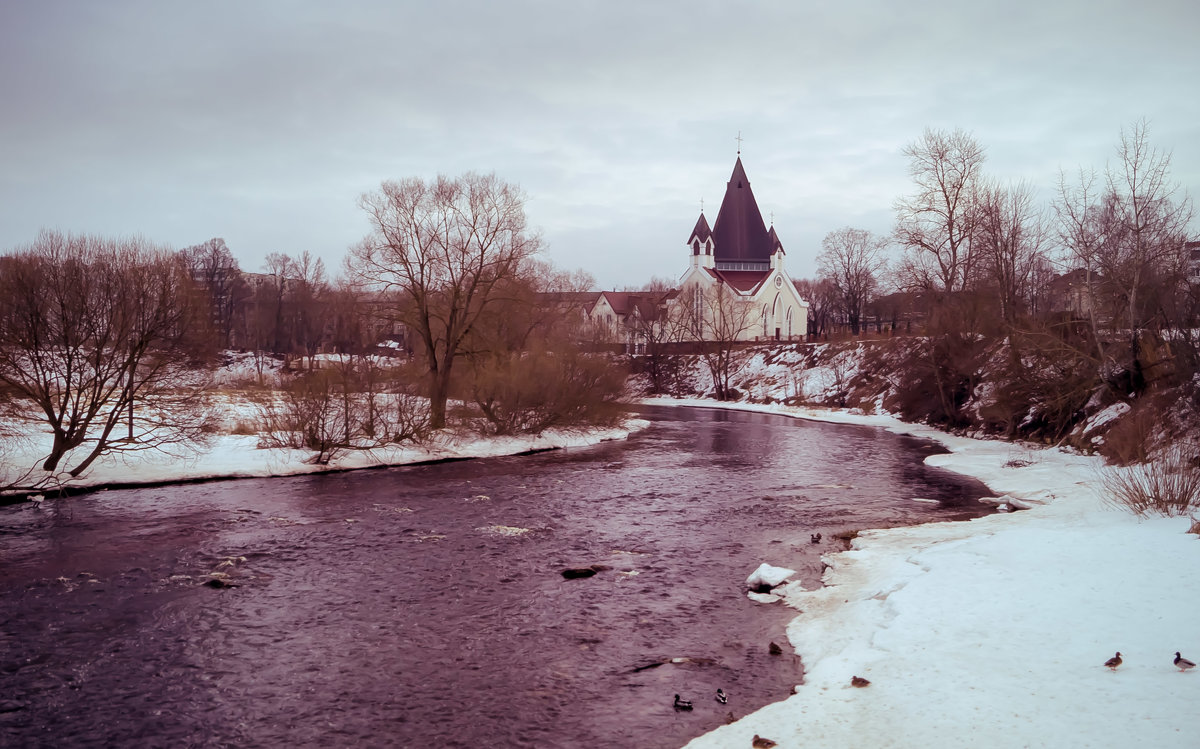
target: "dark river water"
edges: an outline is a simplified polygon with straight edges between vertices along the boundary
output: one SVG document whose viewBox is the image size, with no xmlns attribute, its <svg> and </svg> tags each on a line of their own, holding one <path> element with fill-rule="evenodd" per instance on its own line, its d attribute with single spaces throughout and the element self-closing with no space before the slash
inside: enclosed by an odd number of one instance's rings
<svg viewBox="0 0 1200 749">
<path fill-rule="evenodd" d="M 821 554 L 844 548 L 832 535 L 840 531 L 979 516 L 985 486 L 921 463 L 933 445 L 881 431 L 715 409 L 647 409 L 653 426 L 624 442 L 524 456 L 315 476 L 123 490 L 0 508 L 0 747 L 159 746 L 676 747 L 726 721 L 786 697 L 803 678 L 803 666 L 787 644 L 783 628 L 795 611 L 748 600 L 743 581 L 763 561 L 796 569 L 807 587 L 819 585 Z M 592 565 L 607 567 L 588 579 L 564 579 L 561 570 Z M 676 692 L 696 704 L 690 713 L 672 709 Z M 727 706 L 714 701 L 717 687 L 730 694 Z M 784 645 L 782 656 L 767 652 L 771 641 Z M 215 574 L 232 587 L 208 587 Z"/>
</svg>

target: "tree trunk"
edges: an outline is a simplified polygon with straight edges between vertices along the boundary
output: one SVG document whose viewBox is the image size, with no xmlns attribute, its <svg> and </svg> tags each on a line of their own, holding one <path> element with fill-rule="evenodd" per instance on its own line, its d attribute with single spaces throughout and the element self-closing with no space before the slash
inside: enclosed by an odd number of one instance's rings
<svg viewBox="0 0 1200 749">
<path fill-rule="evenodd" d="M 42 465 L 42 469 L 49 472 L 56 470 L 59 463 L 66 454 L 83 442 L 82 437 L 68 437 L 65 433 L 55 430 L 51 451 Z"/>
<path fill-rule="evenodd" d="M 449 366 L 430 371 L 430 429 L 443 429 L 446 424 L 446 405 L 448 398 L 450 386 L 450 373 Z"/>
</svg>

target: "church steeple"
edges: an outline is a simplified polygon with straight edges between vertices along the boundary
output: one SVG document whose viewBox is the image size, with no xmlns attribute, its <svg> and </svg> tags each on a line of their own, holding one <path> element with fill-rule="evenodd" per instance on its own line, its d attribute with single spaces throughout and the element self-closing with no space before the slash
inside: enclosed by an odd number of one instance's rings
<svg viewBox="0 0 1200 749">
<path fill-rule="evenodd" d="M 713 252 L 714 244 L 712 232 L 702 211 L 688 240 L 688 244 L 692 257 L 692 265 L 696 267 L 713 267 L 714 263 Z"/>
<path fill-rule="evenodd" d="M 751 189 L 749 181 L 739 156 L 736 161 L 712 232 L 715 246 L 715 255 L 718 262 L 769 263 L 775 249 Z"/>
<path fill-rule="evenodd" d="M 696 247 L 698 242 L 701 247 L 712 238 L 712 232 L 702 211 L 697 222 L 689 238 L 688 242 L 689 246 Z M 702 254 L 698 250 L 695 254 Z"/>
<path fill-rule="evenodd" d="M 784 252 L 782 244 L 772 225 L 769 229 L 768 236 L 773 253 L 777 251 L 780 252 Z"/>
</svg>

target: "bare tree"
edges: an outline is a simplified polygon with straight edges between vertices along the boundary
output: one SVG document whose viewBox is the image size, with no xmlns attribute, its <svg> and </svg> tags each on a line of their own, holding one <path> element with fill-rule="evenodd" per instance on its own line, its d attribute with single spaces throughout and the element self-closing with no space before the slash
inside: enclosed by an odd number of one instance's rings
<svg viewBox="0 0 1200 749">
<path fill-rule="evenodd" d="M 197 310 L 185 302 L 191 298 L 188 273 L 176 254 L 154 247 L 141 239 L 117 240 L 43 232 L 32 244 L 5 257 L 0 278 L 0 383 L 16 395 L 7 405 L 11 417 L 42 423 L 52 434 L 52 447 L 41 468 L 53 473 L 74 449 L 88 445 L 85 455 L 66 472 L 76 478 L 104 453 L 155 448 L 203 437 L 205 411 L 198 408 L 205 384 L 190 365 L 199 350 L 190 333 Z"/>
<path fill-rule="evenodd" d="M 983 147 L 970 135 L 959 129 L 950 133 L 926 129 L 922 137 L 903 150 L 910 162 L 909 172 L 917 188 L 913 194 L 899 199 L 895 205 L 897 217 L 894 239 L 907 250 L 901 269 L 906 277 L 906 285 L 918 289 L 949 293 L 965 290 L 972 279 L 975 259 L 971 251 L 971 242 L 975 229 L 974 199 L 985 156 Z"/>
<path fill-rule="evenodd" d="M 270 350 L 275 353 L 289 355 L 292 349 L 291 340 L 291 332 L 287 327 L 286 302 L 289 282 L 289 278 L 293 275 L 291 258 L 286 253 L 272 252 L 265 257 L 264 269 L 269 280 L 259 285 L 257 298 L 264 306 L 259 315 L 257 321 L 262 329 L 259 331 L 266 334 L 265 341 L 269 342 Z"/>
<path fill-rule="evenodd" d="M 833 321 L 833 310 L 836 305 L 836 293 L 832 283 L 826 278 L 820 279 L 804 279 L 797 282 L 797 289 L 801 296 L 809 302 L 808 323 L 807 330 L 809 335 L 816 339 L 826 336 Z"/>
<path fill-rule="evenodd" d="M 327 312 L 329 288 L 323 261 L 306 250 L 287 264 L 289 286 L 288 300 L 291 310 L 290 328 L 297 351 L 308 357 L 308 367 L 312 368 L 314 358 L 319 349 L 329 323 Z"/>
<path fill-rule="evenodd" d="M 704 289 L 698 284 L 686 287 L 677 299 L 675 309 L 686 337 L 696 342 L 701 356 L 712 377 L 714 389 L 718 400 L 729 400 L 733 395 L 732 380 L 740 370 L 744 362 L 736 343 L 761 320 L 761 315 L 753 303 L 731 290 L 728 285 L 722 283 Z"/>
<path fill-rule="evenodd" d="M 211 316 L 210 321 L 216 334 L 217 342 L 226 349 L 232 345 L 235 311 L 250 293 L 237 262 L 222 238 L 213 238 L 203 243 L 180 250 L 180 254 L 187 266 L 192 279 L 207 295 L 207 301 Z"/>
<path fill-rule="evenodd" d="M 1139 362 L 1139 332 L 1147 317 L 1146 306 L 1139 297 L 1145 283 L 1157 274 L 1169 275 L 1181 268 L 1187 228 L 1193 216 L 1192 201 L 1170 177 L 1171 154 L 1152 147 L 1149 142 L 1149 125 L 1143 120 L 1121 133 L 1118 149 L 1119 165 L 1107 171 L 1109 205 L 1118 230 L 1102 248 L 1099 257 L 1101 270 L 1120 291 L 1124 299 L 1135 367 Z"/>
<path fill-rule="evenodd" d="M 640 345 L 639 369 L 647 377 L 650 395 L 674 392 L 687 387 L 681 379 L 684 375 L 679 355 L 670 350 L 671 346 L 679 342 L 684 333 L 679 315 L 671 313 L 671 301 L 680 293 L 665 280 L 655 278 L 641 290 L 631 295 L 630 300 L 631 311 L 625 320 L 630 329 L 629 338 Z"/>
<path fill-rule="evenodd" d="M 822 252 L 817 256 L 818 271 L 822 278 L 828 279 L 833 286 L 838 307 L 845 314 L 854 335 L 859 335 L 863 313 L 879 283 L 879 276 L 887 266 L 886 251 L 889 242 L 888 238 L 877 236 L 865 230 L 846 227 L 827 234 L 822 243 Z"/>
<path fill-rule="evenodd" d="M 519 274 L 523 262 L 540 249 L 540 238 L 528 230 L 524 210 L 524 197 L 518 188 L 490 175 L 467 174 L 454 179 L 442 176 L 429 183 L 418 178 L 383 182 L 379 191 L 363 195 L 359 205 L 368 213 L 373 231 L 351 251 L 349 267 L 364 282 L 377 289 L 398 294 L 393 313 L 412 330 L 421 343 L 428 370 L 432 428 L 444 427 L 454 364 L 469 333 L 482 316 L 489 312 L 508 280 Z"/>
<path fill-rule="evenodd" d="M 1181 277 L 1185 265 L 1184 248 L 1194 208 L 1191 199 L 1170 176 L 1171 154 L 1150 146 L 1148 125 L 1144 120 L 1121 132 L 1117 163 L 1106 168 L 1102 187 L 1098 187 L 1096 173 L 1081 170 L 1078 185 L 1068 185 L 1065 178 L 1060 178 L 1060 195 L 1056 204 L 1061 238 L 1081 266 L 1087 269 L 1092 326 L 1098 333 L 1101 321 L 1096 314 L 1104 290 L 1112 303 L 1114 328 L 1118 323 L 1129 332 L 1128 361 L 1134 391 L 1142 388 L 1144 372 L 1141 351 L 1141 330 L 1162 310 L 1158 297 L 1162 284 Z M 1094 336 L 1107 369 L 1120 358 L 1104 348 L 1101 335 Z"/>
<path fill-rule="evenodd" d="M 1113 227 L 1104 219 L 1101 203 L 1102 190 L 1098 185 L 1098 177 L 1095 171 L 1081 168 L 1075 182 L 1069 182 L 1065 173 L 1060 172 L 1058 188 L 1060 192 L 1053 206 L 1057 216 L 1059 241 L 1078 265 L 1084 269 L 1086 309 L 1099 359 L 1107 368 L 1109 358 L 1100 328 L 1098 314 L 1098 256 L 1101 247 L 1108 243 L 1108 233 Z"/>
<path fill-rule="evenodd" d="M 981 269 L 999 304 L 1001 317 L 1008 323 L 1015 323 L 1019 311 L 1030 306 L 1035 289 L 1033 283 L 1035 271 L 1044 266 L 1046 247 L 1048 243 L 1048 225 L 1043 208 L 1035 203 L 1035 191 L 1029 183 L 1021 182 L 1006 188 L 994 182 L 981 185 L 979 190 L 976 239 Z"/>
</svg>

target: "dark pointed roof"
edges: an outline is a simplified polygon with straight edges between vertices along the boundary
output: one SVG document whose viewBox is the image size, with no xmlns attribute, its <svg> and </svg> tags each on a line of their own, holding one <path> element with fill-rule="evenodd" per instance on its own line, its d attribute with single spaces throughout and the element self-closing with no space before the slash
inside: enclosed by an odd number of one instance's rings
<svg viewBox="0 0 1200 749">
<path fill-rule="evenodd" d="M 713 236 L 703 212 L 701 212 L 698 220 L 688 240 L 688 244 L 691 244 L 694 239 L 698 239 L 703 243 Z"/>
<path fill-rule="evenodd" d="M 783 251 L 782 244 L 777 235 L 773 226 L 773 225 L 769 228 L 768 237 L 771 243 L 772 253 L 776 250 Z"/>
<path fill-rule="evenodd" d="M 738 261 L 769 262 L 774 249 L 752 191 L 739 156 L 736 162 L 713 229 L 715 258 L 719 261 Z"/>
</svg>

